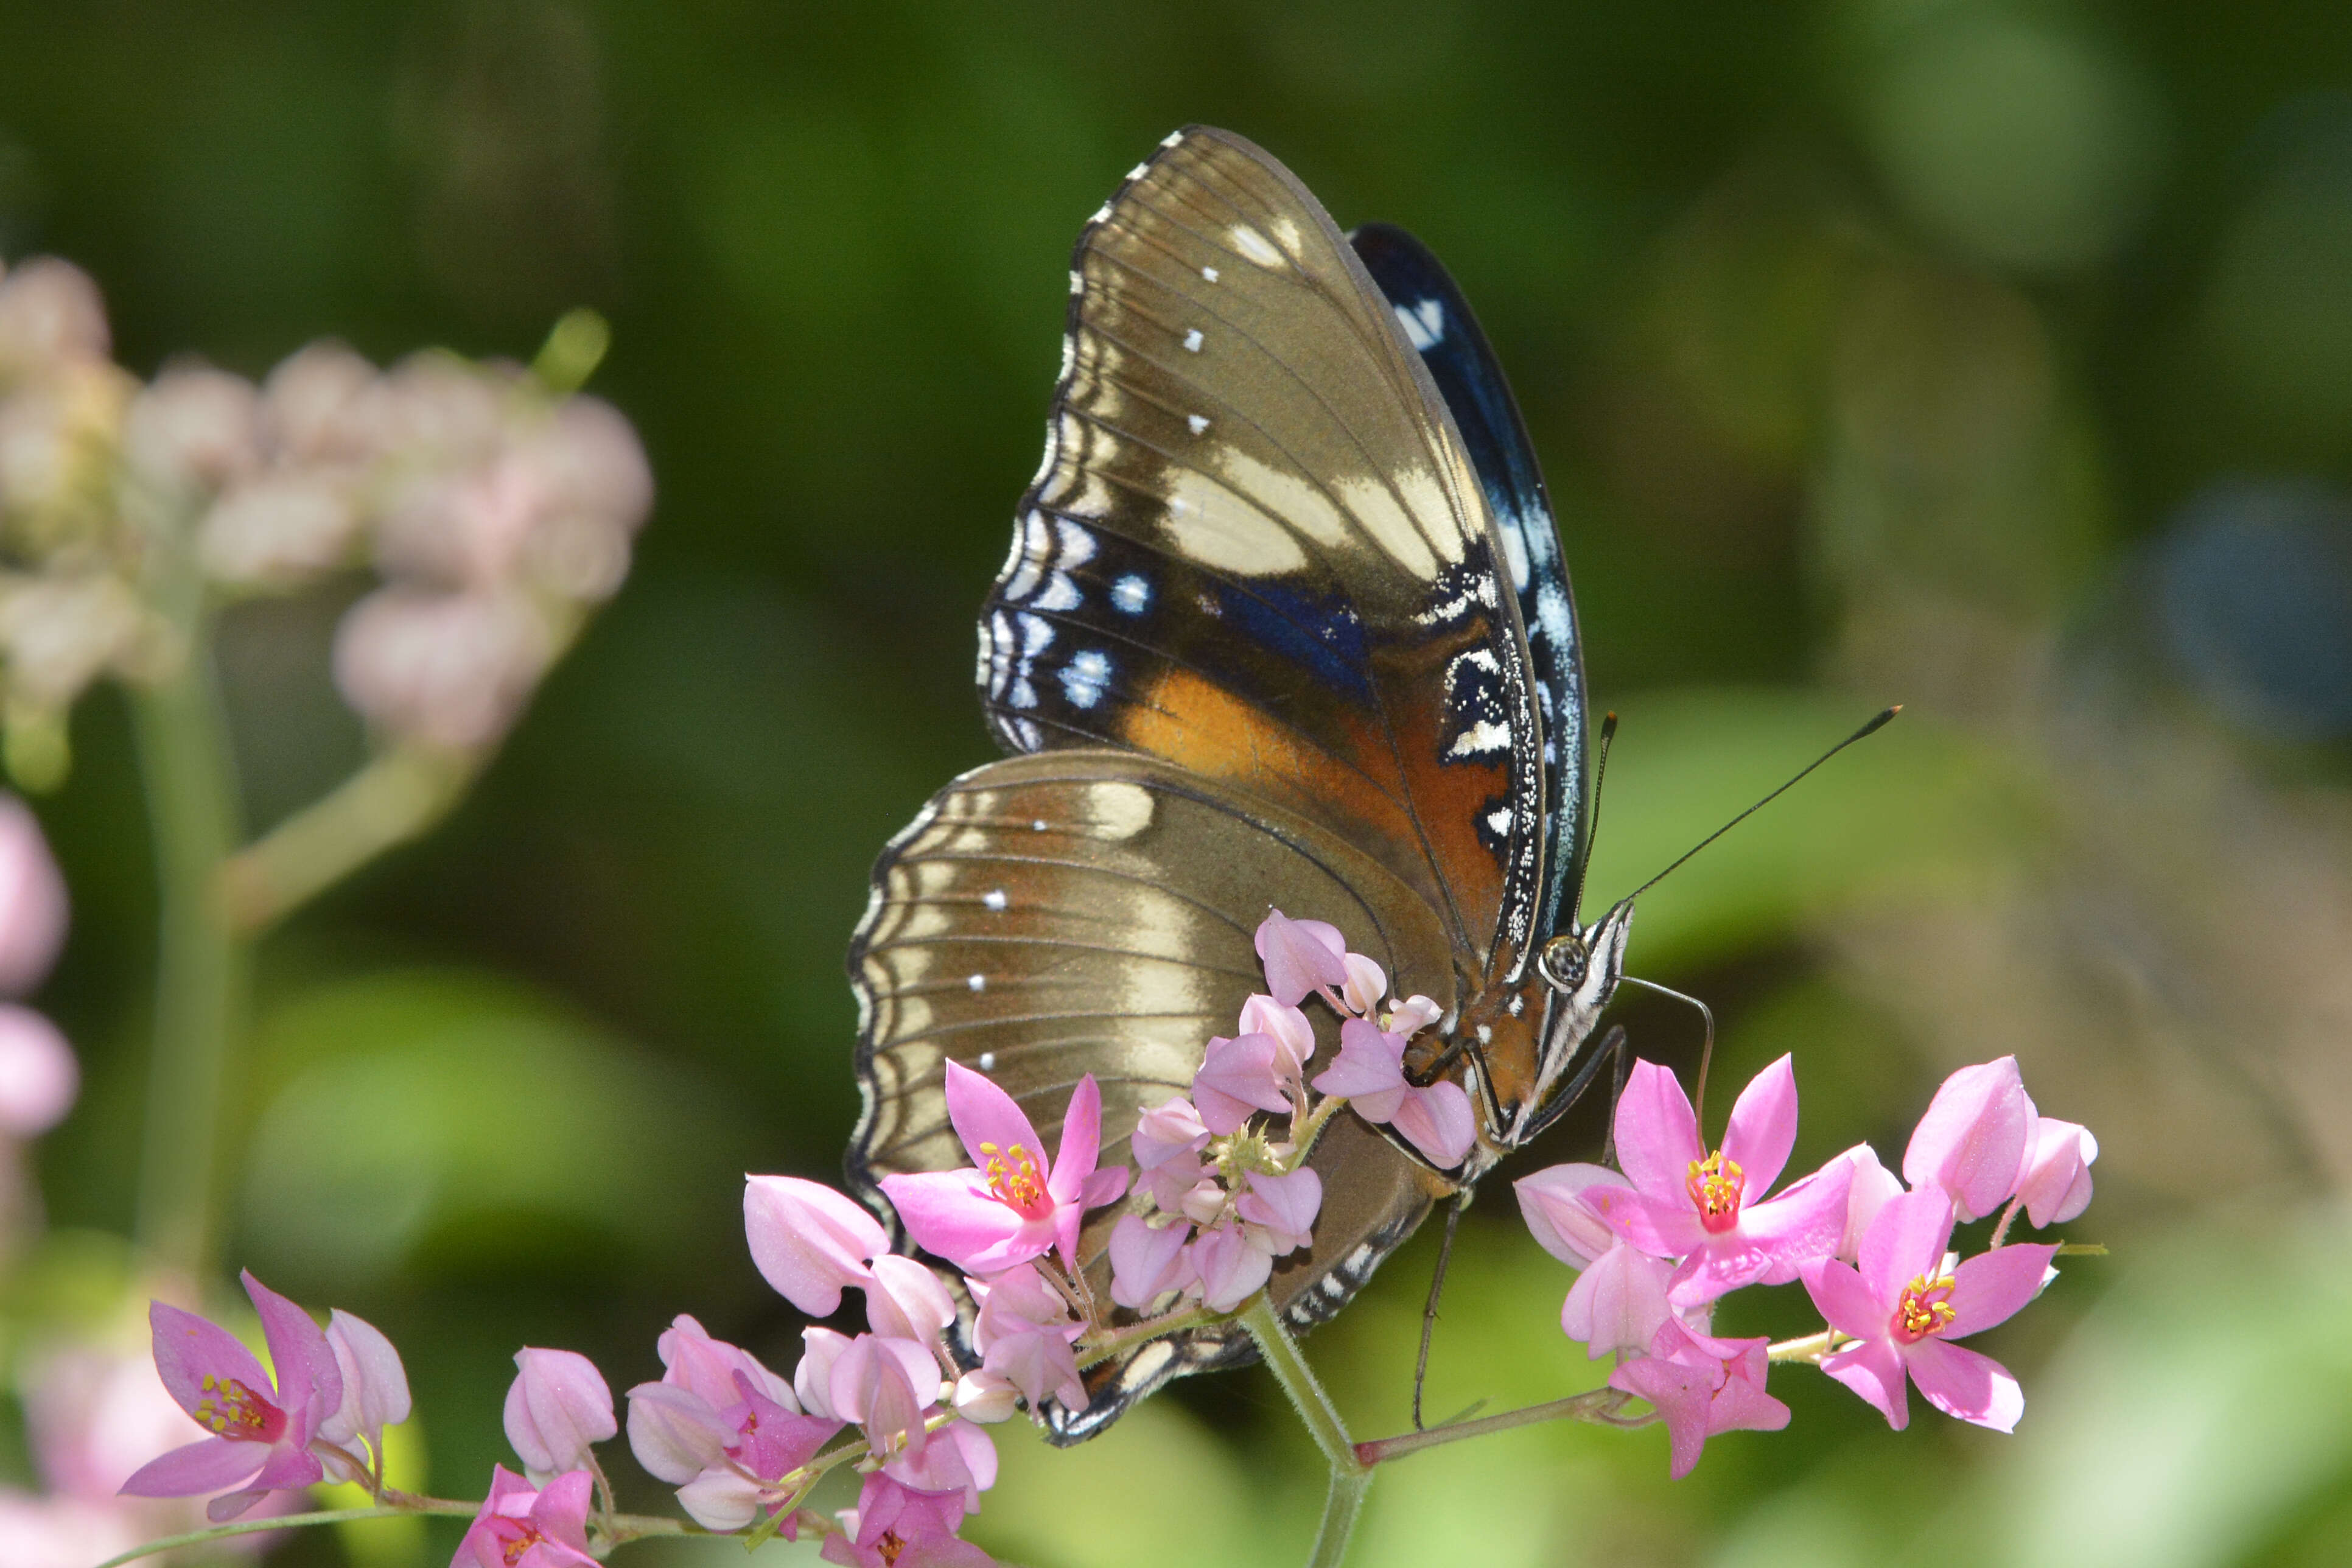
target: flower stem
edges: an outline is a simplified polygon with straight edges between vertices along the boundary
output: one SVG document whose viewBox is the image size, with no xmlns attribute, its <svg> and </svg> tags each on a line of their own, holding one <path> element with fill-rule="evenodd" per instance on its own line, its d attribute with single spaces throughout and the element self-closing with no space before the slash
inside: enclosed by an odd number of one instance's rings
<svg viewBox="0 0 2352 1568">
<path fill-rule="evenodd" d="M 1771 1344 L 1768 1348 L 1768 1360 L 1773 1363 L 1803 1363 L 1816 1364 L 1834 1348 L 1836 1341 L 1842 1337 L 1835 1330 L 1826 1329 L 1817 1333 Z"/>
<path fill-rule="evenodd" d="M 208 1267 L 221 1130 L 246 955 L 215 896 L 216 874 L 238 838 L 236 787 L 211 658 L 209 622 L 192 584 L 175 607 L 186 653 L 177 671 L 133 695 L 136 733 L 153 843 L 160 910 L 157 993 L 136 1226 L 138 1238 L 158 1266 L 193 1279 Z"/>
<path fill-rule="evenodd" d="M 422 1513 L 470 1518 L 478 1510 L 478 1503 L 449 1503 L 437 1501 L 413 1507 L 375 1506 L 243 1520 L 148 1542 L 100 1563 L 97 1568 L 115 1568 L 161 1552 L 250 1533 Z"/>
<path fill-rule="evenodd" d="M 1521 1426 L 1557 1419 L 1572 1419 L 1619 1426 L 1618 1413 L 1633 1397 L 1616 1389 L 1604 1387 L 1563 1399 L 1476 1419 L 1462 1421 L 1354 1445 L 1354 1453 L 1361 1465 L 1368 1468 L 1432 1447 Z"/>
<path fill-rule="evenodd" d="M 331 793 L 283 821 L 260 838 L 227 858 L 220 868 L 220 895 L 227 918 L 240 933 L 257 933 L 278 921 L 371 859 L 434 826 L 459 799 L 479 767 L 479 758 L 404 745 L 376 757 Z"/>
<path fill-rule="evenodd" d="M 1227 1321 L 1226 1316 L 1199 1303 L 1189 1308 L 1170 1312 L 1159 1318 L 1147 1319 L 1097 1339 L 1085 1341 L 1086 1349 L 1077 1358 L 1077 1364 L 1082 1370 L 1150 1340 L 1213 1322 Z"/>
<path fill-rule="evenodd" d="M 1255 1342 L 1330 1468 L 1330 1484 L 1320 1526 L 1309 1561 L 1309 1568 L 1333 1568 L 1341 1563 L 1371 1477 L 1370 1468 L 1361 1460 L 1337 1410 L 1288 1334 L 1263 1290 L 1238 1313 L 1238 1321 Z"/>
</svg>

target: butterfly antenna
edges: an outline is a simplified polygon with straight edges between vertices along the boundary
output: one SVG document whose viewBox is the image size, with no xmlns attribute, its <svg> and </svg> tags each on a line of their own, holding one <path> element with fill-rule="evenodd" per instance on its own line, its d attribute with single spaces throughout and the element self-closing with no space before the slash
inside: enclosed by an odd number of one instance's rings
<svg viewBox="0 0 2352 1568">
<path fill-rule="evenodd" d="M 1606 765 L 1612 743 L 1618 726 L 1618 714 L 1612 710 L 1605 714 L 1601 729 L 1596 769 L 1591 802 L 1591 816 L 1585 828 L 1583 847 L 1577 869 L 1575 882 L 1567 908 L 1573 922 L 1581 906 L 1581 898 L 1597 835 L 1601 789 L 1605 778 Z"/>
<path fill-rule="evenodd" d="M 1695 1110 L 1703 1126 L 1707 1078 L 1716 1032 L 1715 1021 L 1710 1007 L 1696 997 L 1630 974 L 1620 976 L 1621 984 L 1632 984 L 1662 995 L 1685 1003 L 1698 1011 L 1704 1022 L 1704 1039 L 1695 1097 Z"/>
<path fill-rule="evenodd" d="M 1759 810 L 1794 785 L 1842 751 L 1883 728 L 1903 710 L 1901 703 L 1887 708 L 1772 791 L 1733 817 L 1641 886 L 1631 897 L 1636 898 Z"/>
</svg>

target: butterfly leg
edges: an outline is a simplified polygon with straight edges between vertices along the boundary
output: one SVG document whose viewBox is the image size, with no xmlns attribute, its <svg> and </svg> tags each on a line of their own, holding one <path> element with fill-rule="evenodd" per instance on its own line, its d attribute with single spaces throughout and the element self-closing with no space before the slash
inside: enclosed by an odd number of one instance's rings
<svg viewBox="0 0 2352 1568">
<path fill-rule="evenodd" d="M 1423 1391 L 1434 1323 L 1459 1217 L 1473 1200 L 1475 1189 L 1465 1187 L 1447 1207 L 1440 1253 L 1426 1302 L 1416 1365 L 1412 1405 L 1413 1429 L 1423 1430 Z"/>
</svg>

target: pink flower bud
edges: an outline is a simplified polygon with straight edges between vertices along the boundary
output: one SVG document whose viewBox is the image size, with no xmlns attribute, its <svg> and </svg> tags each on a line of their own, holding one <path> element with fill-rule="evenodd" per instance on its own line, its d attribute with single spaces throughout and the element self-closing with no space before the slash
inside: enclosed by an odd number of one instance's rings
<svg viewBox="0 0 2352 1568">
<path fill-rule="evenodd" d="M 104 360 L 110 352 L 110 336 L 100 291 L 89 276 L 72 264 L 52 258 L 36 258 L 0 278 L 0 380 L 16 379 L 66 362 Z"/>
<path fill-rule="evenodd" d="M 1886 1202 L 1903 1193 L 1903 1184 L 1893 1173 L 1885 1169 L 1874 1150 L 1864 1143 L 1849 1152 L 1848 1158 L 1853 1169 L 1853 1182 L 1849 1190 L 1847 1216 L 1844 1233 L 1834 1256 L 1850 1263 L 1857 1258 L 1862 1238 Z"/>
<path fill-rule="evenodd" d="M 208 510 L 198 527 L 197 552 L 206 574 L 216 582 L 287 589 L 343 563 L 353 553 L 362 519 L 345 485 L 320 473 L 272 473 L 229 489 Z"/>
<path fill-rule="evenodd" d="M 706 1469 L 724 1468 L 728 1462 L 727 1449 L 740 1440 L 740 1433 L 719 1417 L 719 1409 L 688 1388 L 666 1383 L 642 1384 L 628 1390 L 627 1434 L 632 1451 L 644 1469 L 674 1486 L 690 1483 Z"/>
<path fill-rule="evenodd" d="M 930 1268 L 911 1258 L 885 1253 L 872 1260 L 872 1279 L 866 1286 L 869 1325 L 875 1333 L 908 1340 L 936 1349 L 946 1328 L 957 1320 L 957 1306 L 947 1288 Z"/>
<path fill-rule="evenodd" d="M 982 1354 L 984 1367 L 1003 1376 L 1022 1392 L 1034 1410 L 1049 1393 L 1072 1410 L 1084 1410 L 1088 1400 L 1070 1343 L 1080 1328 L 1062 1297 L 1048 1285 L 1033 1264 L 1009 1269 L 988 1285 L 974 1330 L 974 1343 Z"/>
<path fill-rule="evenodd" d="M 1205 1146 L 1211 1135 L 1192 1101 L 1179 1097 L 1141 1113 L 1129 1145 L 1139 1169 L 1150 1173 L 1178 1155 L 1194 1153 Z"/>
<path fill-rule="evenodd" d="M 16 796 L 0 792 L 0 994 L 22 995 L 44 979 L 62 945 L 68 923 L 68 903 L 66 885 L 33 812 Z"/>
<path fill-rule="evenodd" d="M 1276 1071 L 1278 1050 L 1274 1036 L 1244 1035 L 1232 1039 L 1213 1038 L 1208 1042 L 1202 1064 L 1194 1076 L 1192 1099 L 1205 1128 L 1221 1137 L 1237 1131 L 1256 1110 L 1286 1114 L 1291 1109 Z"/>
<path fill-rule="evenodd" d="M 371 1446 L 381 1446 L 383 1428 L 407 1421 L 413 1406 L 402 1361 L 388 1338 L 368 1322 L 342 1310 L 333 1310 L 326 1334 L 342 1379 L 340 1406 L 320 1425 L 320 1436 L 340 1446 L 363 1436 Z"/>
<path fill-rule="evenodd" d="M 338 689 L 352 708 L 372 722 L 403 738 L 454 752 L 479 751 L 503 737 L 555 654 L 551 632 L 540 614 L 524 595 L 489 591 L 443 594 L 388 587 L 364 598 L 346 614 L 335 637 L 334 670 Z"/>
<path fill-rule="evenodd" d="M 184 365 L 168 368 L 133 398 L 125 418 L 123 442 L 125 460 L 143 480 L 168 492 L 190 490 L 215 491 L 252 472 L 259 463 L 257 393 L 244 378 L 203 366 Z"/>
<path fill-rule="evenodd" d="M 2025 1152 L 2033 1110 L 2023 1089 L 2014 1056 L 1954 1071 L 1940 1088 L 1914 1132 L 1903 1163 L 1903 1177 L 1914 1191 L 1927 1186 L 1938 1186 L 1950 1197 L 1959 1220 L 1966 1222 L 1990 1213 L 2015 1192 Z"/>
<path fill-rule="evenodd" d="M 1162 1294 L 1182 1289 L 1193 1278 L 1185 1245 L 1192 1233 L 1189 1225 L 1177 1224 L 1155 1227 L 1139 1215 L 1123 1215 L 1114 1226 L 1108 1245 L 1113 1270 L 1111 1295 L 1116 1304 L 1142 1311 Z"/>
<path fill-rule="evenodd" d="M 530 1475 L 555 1475 L 589 1465 L 591 1445 L 615 1436 L 619 1428 L 609 1387 L 592 1363 L 575 1352 L 526 1347 L 514 1358 L 520 1372 L 508 1392 L 504 1411 L 505 1433 Z"/>
<path fill-rule="evenodd" d="M 966 1420 L 986 1424 L 1003 1422 L 1017 1412 L 1020 1391 L 1009 1379 L 1000 1373 L 984 1368 L 963 1373 L 955 1385 L 953 1403 L 957 1413 Z"/>
<path fill-rule="evenodd" d="M 1585 1268 L 1616 1244 L 1616 1237 L 1604 1222 L 1582 1203 L 1580 1195 L 1585 1188 L 1598 1184 L 1620 1184 L 1626 1178 L 1602 1166 L 1588 1163 L 1565 1163 L 1538 1171 L 1512 1184 L 1524 1220 L 1534 1238 L 1545 1251 L 1573 1268 Z"/>
<path fill-rule="evenodd" d="M 1644 1255 L 1629 1244 L 1619 1242 L 1607 1248 L 1580 1275 L 1562 1305 L 1561 1326 L 1568 1337 L 1587 1346 L 1590 1360 L 1617 1352 L 1646 1350 L 1671 1313 L 1666 1292 L 1674 1265 Z"/>
<path fill-rule="evenodd" d="M 79 1068 L 74 1054 L 59 1031 L 46 1016 L 20 1005 L 0 1003 L 0 1134 L 16 1138 L 33 1137 L 55 1125 L 70 1108 L 79 1091 Z"/>
<path fill-rule="evenodd" d="M 1429 996 L 1416 994 L 1397 1004 L 1384 1026 L 1391 1033 L 1408 1039 L 1416 1033 L 1433 1025 L 1443 1016 L 1444 1009 Z"/>
<path fill-rule="evenodd" d="M 711 1337 L 693 1316 L 680 1313 L 657 1339 L 656 1351 L 665 1369 L 662 1383 L 689 1391 L 718 1410 L 737 1403 L 740 1396 L 735 1379 L 739 1373 L 748 1377 L 756 1392 L 789 1409 L 798 1409 L 790 1382 L 774 1373 L 740 1347 Z"/>
<path fill-rule="evenodd" d="M 2037 1228 L 2074 1218 L 2085 1209 L 2094 1194 L 2090 1167 L 2098 1155 L 2097 1141 L 2083 1125 L 2043 1117 L 2038 1121 L 2034 1142 L 2027 1155 L 2018 1188 L 2031 1221 Z"/>
<path fill-rule="evenodd" d="M 888 1249 L 888 1237 L 876 1218 L 846 1195 L 814 1182 L 785 1176 L 750 1176 L 744 1199 L 746 1233 L 753 1261 L 766 1280 L 798 1309 L 813 1317 L 827 1317 L 838 1310 L 844 1286 L 863 1285 L 874 1278 L 868 1262 Z"/>
<path fill-rule="evenodd" d="M 1253 995 L 1244 1002 L 1239 1016 L 1239 1029 L 1243 1035 L 1264 1034 L 1274 1038 L 1292 1077 L 1301 1072 L 1315 1052 L 1316 1041 L 1313 1025 L 1297 1006 L 1284 1006 L 1263 994 Z"/>
<path fill-rule="evenodd" d="M 1296 1006 L 1307 994 L 1326 986 L 1338 986 L 1347 980 L 1344 940 L 1335 926 L 1317 921 L 1291 921 L 1278 910 L 1272 910 L 1255 933 L 1255 947 L 1265 967 L 1267 988 L 1277 1004 Z"/>
<path fill-rule="evenodd" d="M 1341 997 L 1348 1009 L 1361 1016 L 1373 1017 L 1387 994 L 1387 976 L 1381 967 L 1368 956 L 1349 952 L 1343 958 L 1346 978 L 1340 988 Z"/>
<path fill-rule="evenodd" d="M 1281 1174 L 1251 1173 L 1236 1205 L 1237 1216 L 1264 1231 L 1264 1241 L 1276 1257 L 1308 1245 L 1319 1209 L 1323 1190 L 1318 1173 L 1308 1166 Z"/>
<path fill-rule="evenodd" d="M 832 1371 L 852 1342 L 847 1336 L 817 1326 L 803 1330 L 803 1354 L 793 1373 L 793 1389 L 799 1404 L 806 1414 L 824 1419 L 849 1420 L 850 1415 L 835 1410 L 831 1394 Z"/>
<path fill-rule="evenodd" d="M 1251 1246 L 1236 1226 L 1230 1223 L 1202 1234 L 1192 1244 L 1192 1259 L 1202 1285 L 1204 1303 L 1216 1311 L 1233 1311 L 1264 1286 L 1270 1276 L 1272 1260 L 1265 1251 Z"/>
<path fill-rule="evenodd" d="M 375 454 L 380 435 L 367 405 L 377 377 L 373 365 L 341 343 L 324 341 L 307 345 L 272 369 L 262 386 L 260 413 L 264 438 L 278 460 L 347 468 L 365 462 Z"/>
</svg>

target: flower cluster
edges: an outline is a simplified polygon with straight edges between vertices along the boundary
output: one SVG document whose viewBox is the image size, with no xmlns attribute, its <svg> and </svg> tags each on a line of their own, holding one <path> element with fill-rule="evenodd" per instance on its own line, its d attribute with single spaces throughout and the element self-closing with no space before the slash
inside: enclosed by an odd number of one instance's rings
<svg viewBox="0 0 2352 1568">
<path fill-rule="evenodd" d="M 0 277 L 0 663 L 4 661 L 14 768 L 33 765 L 28 733 L 63 746 L 59 717 L 98 676 L 156 680 L 184 658 L 184 634 L 157 594 L 157 562 L 186 561 L 200 582 L 219 596 L 285 593 L 371 563 L 382 581 L 345 614 L 335 642 L 335 677 L 345 700 L 387 739 L 467 756 L 496 743 L 591 609 L 618 588 L 653 493 L 646 459 L 628 422 L 601 400 L 567 395 L 601 351 L 602 325 L 568 318 L 536 371 L 425 352 L 383 372 L 331 342 L 302 348 L 257 384 L 197 363 L 174 363 L 144 385 L 110 362 L 108 323 L 96 286 L 69 263 L 41 258 Z"/>
<path fill-rule="evenodd" d="M 1799 1101 L 1788 1057 L 1760 1072 L 1738 1098 L 1718 1147 L 1705 1148 L 1692 1103 L 1667 1069 L 1637 1062 L 1616 1108 L 1613 1136 L 1622 1172 L 1587 1163 L 1552 1166 L 1515 1184 L 1526 1224 L 1543 1248 L 1581 1271 L 1562 1306 L 1562 1329 L 1593 1355 L 1619 1354 L 1611 1386 L 1650 1401 L 1670 1430 L 1675 1475 L 1689 1473 L 1706 1437 L 1735 1429 L 1780 1429 L 1790 1411 L 1764 1389 L 1771 1359 L 1807 1359 L 1872 1403 L 1898 1429 L 1907 1422 L 1906 1380 L 1946 1414 L 2005 1432 L 2013 1428 L 2024 1404 L 2017 1382 L 1999 1363 L 1949 1342 L 2000 1323 L 2033 1298 L 2051 1278 L 2054 1244 L 2005 1244 L 2008 1223 L 2021 1206 L 2038 1227 L 2074 1217 L 2089 1203 L 2095 1142 L 2082 1126 L 2038 1116 L 2012 1058 L 1959 1070 L 1945 1082 L 1910 1139 L 1900 1180 L 1861 1144 L 1768 1197 L 1794 1145 Z M 1710 1334 L 1715 1302 L 1740 1286 L 1801 1281 L 1829 1325 L 1822 1334 L 1782 1347 Z M 1983 1216 L 2009 1205 L 1985 1252 L 1963 1261 L 1947 1252 L 1956 1225 Z"/>
<path fill-rule="evenodd" d="M 46 1016 L 16 1001 L 0 1001 L 0 1254 L 38 1209 L 22 1145 L 56 1124 L 71 1106 L 79 1087 L 79 1064 L 62 1034 Z M 0 794 L 0 997 L 21 997 L 40 984 L 56 960 L 66 934 L 68 910 L 66 886 L 31 809 L 13 795 Z"/>
</svg>

